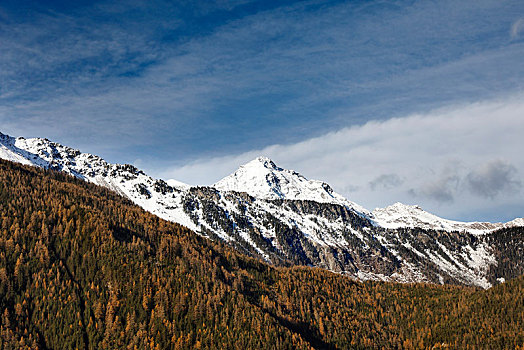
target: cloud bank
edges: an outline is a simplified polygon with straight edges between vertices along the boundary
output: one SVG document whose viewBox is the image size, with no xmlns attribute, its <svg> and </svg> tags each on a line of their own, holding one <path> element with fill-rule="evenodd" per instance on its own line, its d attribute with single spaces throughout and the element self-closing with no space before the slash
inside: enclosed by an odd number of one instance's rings
<svg viewBox="0 0 524 350">
<path fill-rule="evenodd" d="M 369 208 L 380 207 L 399 201 L 409 204 L 420 204 L 424 208 L 446 217 L 468 220 L 505 220 L 524 215 L 518 211 L 524 207 L 524 201 L 520 195 L 524 165 L 522 154 L 524 147 L 524 95 L 518 95 L 507 99 L 445 108 L 423 115 L 414 115 L 382 121 L 371 121 L 363 125 L 347 128 L 290 145 L 274 145 L 236 155 L 199 160 L 184 166 L 170 169 L 160 174 L 166 178 L 172 178 L 192 184 L 210 184 L 233 171 L 240 165 L 260 155 L 270 156 L 279 166 L 296 170 L 309 178 L 327 181 L 339 192 L 348 198 Z"/>
</svg>

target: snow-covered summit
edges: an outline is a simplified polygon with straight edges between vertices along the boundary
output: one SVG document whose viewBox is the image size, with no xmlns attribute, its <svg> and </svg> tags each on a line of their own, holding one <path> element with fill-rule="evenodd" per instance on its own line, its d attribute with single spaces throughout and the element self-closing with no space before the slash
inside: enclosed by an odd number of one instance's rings
<svg viewBox="0 0 524 350">
<path fill-rule="evenodd" d="M 511 222 L 505 224 L 501 223 L 477 222 L 462 222 L 445 219 L 424 211 L 419 205 L 406 205 L 398 202 L 385 208 L 376 208 L 372 213 L 374 221 L 381 227 L 393 229 L 405 227 L 412 228 L 416 227 L 426 229 L 430 229 L 450 231 L 467 231 L 474 234 L 480 234 L 504 227 L 511 226 L 517 226 L 522 222 L 517 219 Z"/>
<path fill-rule="evenodd" d="M 222 191 L 228 191 L 245 192 L 256 198 L 267 199 L 311 200 L 321 203 L 331 203 L 344 205 L 361 213 L 367 215 L 369 212 L 364 208 L 348 200 L 341 195 L 337 193 L 325 182 L 316 180 L 309 180 L 299 173 L 293 170 L 284 169 L 276 165 L 270 158 L 264 157 L 257 157 L 257 158 L 239 167 L 239 169 L 232 174 L 227 176 L 212 186 Z"/>
<path fill-rule="evenodd" d="M 174 179 L 165 180 L 167 181 L 165 182 L 170 186 L 174 188 L 176 188 L 186 190 L 190 189 L 192 186 L 183 182 Z"/>
</svg>

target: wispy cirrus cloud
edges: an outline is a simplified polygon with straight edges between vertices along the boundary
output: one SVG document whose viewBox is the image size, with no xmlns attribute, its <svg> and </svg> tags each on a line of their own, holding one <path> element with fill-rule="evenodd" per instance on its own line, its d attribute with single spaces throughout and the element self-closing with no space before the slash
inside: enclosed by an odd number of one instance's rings
<svg viewBox="0 0 524 350">
<path fill-rule="evenodd" d="M 524 53 L 524 44 L 508 41 L 507 32 L 519 7 L 519 1 L 485 1 L 474 3 L 449 1 L 388 4 L 380 2 L 355 3 L 306 1 L 273 3 L 222 2 L 215 5 L 161 2 L 102 2 L 73 11 L 41 11 L 3 25 L 1 40 L 5 47 L 0 62 L 4 68 L 0 73 L 0 120 L 5 132 L 30 136 L 46 136 L 121 161 L 141 157 L 152 169 L 163 161 L 183 163 L 210 153 L 218 155 L 258 148 L 281 142 L 291 143 L 349 126 L 435 108 L 447 103 L 471 101 L 507 94 L 521 87 L 524 71 L 519 63 Z M 444 12 L 454 16 L 440 16 Z"/>
<path fill-rule="evenodd" d="M 520 34 L 524 29 L 524 18 L 520 18 L 517 20 L 511 25 L 510 34 L 511 39 L 517 39 L 520 35 Z"/>
</svg>

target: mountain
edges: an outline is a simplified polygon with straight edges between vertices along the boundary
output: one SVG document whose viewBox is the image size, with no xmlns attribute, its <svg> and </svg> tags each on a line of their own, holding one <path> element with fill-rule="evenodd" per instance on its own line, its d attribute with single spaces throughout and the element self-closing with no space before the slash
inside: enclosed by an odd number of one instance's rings
<svg viewBox="0 0 524 350">
<path fill-rule="evenodd" d="M 232 174 L 224 178 L 212 186 L 222 191 L 229 191 L 244 192 L 256 198 L 268 200 L 274 200 L 278 199 L 287 200 L 305 200 L 314 201 L 320 203 L 327 203 L 343 205 L 354 211 L 366 216 L 370 213 L 364 208 L 348 200 L 341 195 L 334 192 L 332 188 L 326 183 L 318 180 L 308 180 L 302 175 L 294 171 L 285 169 L 279 167 L 270 159 L 266 157 L 259 157 L 241 167 Z"/>
<path fill-rule="evenodd" d="M 448 283 L 471 285 L 487 288 L 513 276 L 496 267 L 503 264 L 502 248 L 496 246 L 496 229 L 523 224 L 522 219 L 505 224 L 473 223 L 458 223 L 436 217 L 418 208 L 398 204 L 371 212 L 337 194 L 325 182 L 309 180 L 296 172 L 280 168 L 268 158 L 261 157 L 241 167 L 234 173 L 210 187 L 192 187 L 176 181 L 164 181 L 153 178 L 131 165 L 111 164 L 98 157 L 41 138 L 27 139 L 0 135 L 0 158 L 64 172 L 84 180 L 109 188 L 150 212 L 166 220 L 179 223 L 203 236 L 229 244 L 245 254 L 261 258 L 276 265 L 300 265 L 315 266 L 344 274 L 362 280 L 372 279 L 390 281 Z M 514 252 L 514 262 L 521 260 L 522 253 Z"/>
<path fill-rule="evenodd" d="M 186 185 L 179 183 L 171 186 L 161 180 L 154 179 L 132 165 L 111 164 L 97 156 L 74 149 L 52 142 L 47 139 L 37 138 L 26 139 L 22 137 L 14 138 L 0 133 L 0 158 L 64 172 L 84 180 L 106 187 L 131 200 L 151 212 L 165 219 L 180 223 L 196 231 L 197 228 L 182 210 L 181 197 L 176 195 L 187 189 Z"/>
<path fill-rule="evenodd" d="M 239 253 L 224 243 L 202 238 L 180 225 L 160 219 L 106 188 L 57 172 L 0 160 L 0 349 L 211 349 L 335 349 L 358 348 L 416 349 L 425 348 L 470 348 L 515 349 L 523 345 L 524 303 L 524 281 L 521 277 L 487 290 L 466 287 L 372 282 L 361 283 L 325 270 L 303 267 L 276 267 Z M 523 240 L 524 229 L 511 228 L 501 232 L 505 249 L 498 253 L 510 258 L 508 247 Z"/>
<path fill-rule="evenodd" d="M 406 205 L 398 202 L 385 208 L 377 208 L 372 213 L 373 220 L 380 226 L 384 228 L 394 229 L 403 228 L 419 228 L 437 230 L 442 230 L 450 232 L 455 231 L 466 231 L 473 234 L 482 234 L 506 227 L 520 226 L 524 226 L 524 220 L 520 218 L 506 223 L 474 222 L 461 222 L 444 219 L 425 211 L 417 205 Z"/>
<path fill-rule="evenodd" d="M 371 212 L 359 205 L 348 200 L 334 191 L 327 183 L 316 180 L 309 180 L 297 172 L 278 167 L 272 160 L 266 157 L 259 157 L 241 167 L 236 171 L 213 185 L 217 190 L 228 191 L 244 192 L 258 199 L 273 200 L 279 199 L 286 200 L 303 200 L 342 205 L 373 222 L 376 226 L 389 229 L 408 228 L 418 228 L 449 231 L 466 231 L 470 233 L 481 234 L 505 227 L 524 226 L 524 219 L 520 218 L 506 223 L 472 222 L 461 222 L 444 219 L 423 210 L 418 205 L 406 205 L 399 202 L 385 208 L 378 208 Z"/>
</svg>

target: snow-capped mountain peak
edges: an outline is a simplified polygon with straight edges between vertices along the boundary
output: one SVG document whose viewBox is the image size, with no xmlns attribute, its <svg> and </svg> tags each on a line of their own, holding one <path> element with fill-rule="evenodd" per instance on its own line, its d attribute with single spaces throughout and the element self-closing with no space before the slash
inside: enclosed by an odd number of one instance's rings
<svg viewBox="0 0 524 350">
<path fill-rule="evenodd" d="M 257 198 L 268 199 L 310 200 L 322 203 L 329 203 L 345 205 L 361 213 L 368 214 L 367 210 L 348 200 L 341 195 L 337 193 L 325 182 L 316 180 L 309 180 L 298 172 L 282 168 L 276 165 L 270 158 L 261 156 L 239 167 L 239 169 L 213 185 L 213 187 L 222 191 L 228 191 L 245 192 Z"/>
<path fill-rule="evenodd" d="M 407 205 L 398 202 L 385 208 L 376 208 L 372 213 L 374 221 L 381 227 L 393 229 L 404 227 L 414 228 L 415 227 L 429 229 L 451 231 L 467 231 L 474 234 L 480 234 L 503 227 L 510 226 L 517 226 L 521 222 L 517 219 L 507 224 L 498 223 L 480 222 L 462 222 L 445 219 L 425 211 L 419 205 Z"/>
<path fill-rule="evenodd" d="M 248 166 L 246 167 L 251 167 L 262 166 L 268 169 L 272 169 L 280 171 L 284 170 L 283 169 L 278 167 L 270 158 L 264 156 L 260 156 L 246 164 L 241 167 L 243 167 Z"/>
</svg>

